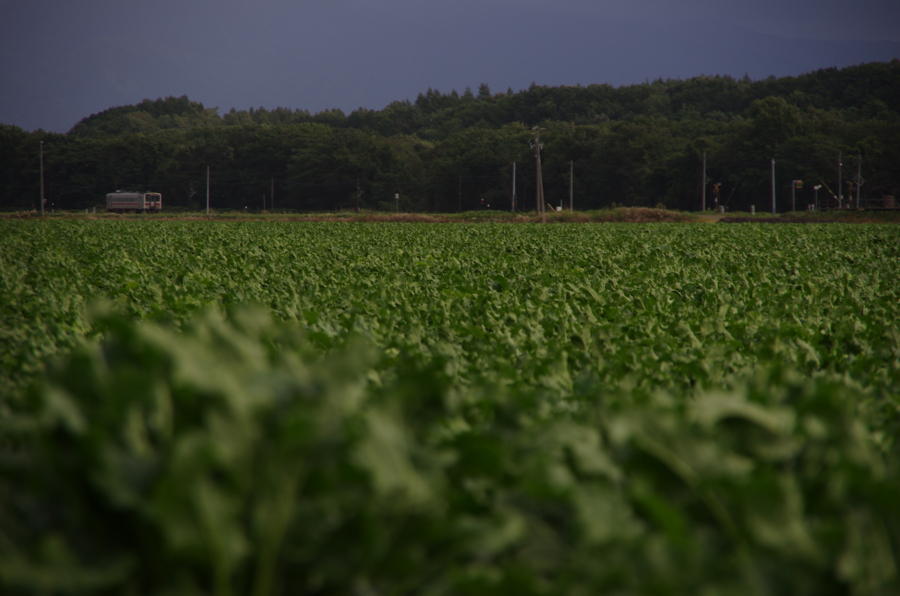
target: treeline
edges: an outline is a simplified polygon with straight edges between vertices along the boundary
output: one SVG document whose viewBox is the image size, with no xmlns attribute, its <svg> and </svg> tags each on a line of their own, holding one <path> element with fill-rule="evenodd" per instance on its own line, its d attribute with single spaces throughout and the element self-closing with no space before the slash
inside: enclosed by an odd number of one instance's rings
<svg viewBox="0 0 900 596">
<path fill-rule="evenodd" d="M 315 210 L 396 208 L 396 194 L 403 211 L 445 211 L 510 208 L 514 184 L 520 208 L 533 209 L 535 177 L 532 127 L 540 126 L 545 196 L 551 204 L 567 203 L 571 187 L 576 209 L 592 209 L 617 204 L 699 210 L 703 153 L 707 155 L 708 206 L 714 202 L 713 187 L 718 183 L 719 201 L 732 210 L 769 209 L 771 159 L 775 160 L 779 212 L 791 208 L 791 180 L 808 182 L 797 194 L 798 207 L 812 202 L 813 186 L 822 183 L 821 198 L 838 192 L 854 195 L 853 182 L 861 158 L 864 198 L 876 199 L 900 191 L 900 59 L 890 62 L 821 70 L 801 76 L 753 81 L 722 76 L 650 82 L 631 86 L 544 87 L 533 84 L 528 90 L 492 93 L 487 83 L 460 93 L 430 89 L 412 101 L 395 102 L 380 111 L 361 108 L 348 115 L 337 109 L 318 113 L 284 108 L 218 112 L 186 97 L 146 100 L 136 105 L 113 108 L 85 118 L 66 134 L 27 131 L 0 124 L 0 207 L 9 210 L 38 208 L 41 145 L 43 141 L 45 196 L 53 209 L 85 209 L 102 203 L 103 195 L 116 189 L 161 191 L 166 207 L 200 208 L 206 201 L 208 168 L 210 201 L 215 208 Z"/>
</svg>

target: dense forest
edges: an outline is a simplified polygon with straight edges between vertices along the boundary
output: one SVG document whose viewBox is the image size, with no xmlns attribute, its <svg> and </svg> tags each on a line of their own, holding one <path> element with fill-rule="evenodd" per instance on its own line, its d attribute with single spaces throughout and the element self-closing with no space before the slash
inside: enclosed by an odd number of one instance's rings
<svg viewBox="0 0 900 596">
<path fill-rule="evenodd" d="M 494 93 L 487 84 L 460 92 L 429 89 L 412 101 L 397 101 L 380 110 L 329 110 L 318 113 L 283 108 L 220 112 L 183 96 L 162 98 L 110 109 L 83 119 L 66 134 L 31 131 L 0 123 L 0 210 L 39 209 L 41 142 L 48 209 L 71 210 L 101 206 L 106 193 L 119 189 L 162 192 L 165 208 L 199 209 L 206 204 L 208 170 L 210 205 L 216 209 L 318 211 L 356 208 L 394 210 L 398 193 L 400 210 L 440 212 L 480 209 L 511 209 L 514 184 L 519 209 L 535 209 L 534 127 L 541 127 L 544 192 L 549 204 L 567 204 L 571 187 L 576 209 L 596 209 L 614 204 L 700 210 L 702 187 L 702 156 L 706 154 L 707 208 L 717 200 L 729 210 L 770 209 L 771 160 L 775 160 L 778 211 L 791 209 L 792 180 L 804 180 L 803 188 L 795 190 L 797 209 L 813 202 L 814 186 L 821 185 L 820 200 L 839 192 L 855 197 L 858 172 L 864 182 L 860 189 L 864 205 L 878 206 L 882 196 L 900 193 L 900 59 L 758 81 L 706 75 L 685 80 L 661 80 L 617 88 L 602 84 L 572 87 L 531 86 L 525 90 Z"/>
</svg>

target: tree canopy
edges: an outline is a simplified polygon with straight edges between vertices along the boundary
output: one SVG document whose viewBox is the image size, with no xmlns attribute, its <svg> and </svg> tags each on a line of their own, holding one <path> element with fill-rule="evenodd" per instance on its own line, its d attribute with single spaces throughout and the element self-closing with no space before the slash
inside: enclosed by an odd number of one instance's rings
<svg viewBox="0 0 900 596">
<path fill-rule="evenodd" d="M 707 154 L 707 174 L 722 190 L 723 203 L 733 210 L 769 204 L 770 159 L 775 159 L 779 211 L 789 207 L 791 180 L 809 179 L 806 195 L 822 180 L 835 192 L 852 193 L 845 181 L 837 191 L 839 151 L 843 157 L 844 181 L 851 180 L 861 159 L 864 197 L 876 198 L 900 191 L 900 59 L 889 62 L 825 69 L 799 76 L 754 81 L 723 76 L 702 76 L 684 80 L 660 80 L 618 88 L 603 84 L 552 87 L 533 84 L 526 90 L 492 93 L 487 82 L 461 92 L 429 89 L 412 100 L 395 101 L 381 110 L 360 108 L 348 114 L 337 108 L 316 113 L 288 108 L 232 110 L 224 114 L 184 96 L 161 98 L 113 108 L 86 117 L 65 134 L 26 132 L 12 125 L 0 125 L 0 172 L 6 182 L 0 190 L 0 209 L 37 209 L 40 183 L 39 157 L 43 140 L 46 195 L 55 209 L 81 209 L 101 204 L 105 193 L 118 189 L 161 191 L 166 207 L 198 207 L 209 167 L 211 203 L 218 208 L 255 209 L 274 204 L 275 208 L 308 211 L 361 207 L 375 209 L 391 204 L 399 193 L 407 210 L 507 209 L 511 206 L 513 162 L 517 162 L 515 186 L 519 205 L 533 208 L 535 177 L 531 127 L 542 126 L 544 187 L 547 200 L 557 205 L 568 196 L 571 173 L 577 208 L 597 208 L 616 203 L 697 210 L 700 206 L 702 153 Z M 812 202 L 805 194 L 798 204 Z"/>
</svg>

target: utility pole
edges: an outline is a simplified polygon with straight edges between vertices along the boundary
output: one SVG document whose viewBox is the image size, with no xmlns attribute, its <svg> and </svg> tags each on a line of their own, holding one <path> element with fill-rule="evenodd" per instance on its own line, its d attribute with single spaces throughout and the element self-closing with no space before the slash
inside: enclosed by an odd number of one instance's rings
<svg viewBox="0 0 900 596">
<path fill-rule="evenodd" d="M 841 159 L 841 151 L 839 151 L 837 163 L 838 169 L 838 180 L 837 189 L 838 209 L 843 208 L 842 193 L 842 174 L 841 170 L 842 166 Z"/>
<path fill-rule="evenodd" d="M 511 200 L 512 212 L 515 213 L 516 203 L 516 162 L 513 162 L 512 167 L 513 165 L 512 172 L 512 189 Z"/>
<path fill-rule="evenodd" d="M 706 208 L 706 187 L 709 181 L 706 174 L 706 153 L 704 150 L 702 157 L 702 182 L 701 205 L 701 212 L 705 212 Z"/>
<path fill-rule="evenodd" d="M 535 132 L 535 139 L 533 145 L 536 151 L 536 200 L 537 212 L 542 215 L 542 221 L 546 224 L 546 216 L 544 204 L 544 198 L 542 178 L 542 172 L 540 150 L 542 146 L 539 138 L 540 130 L 546 130 L 535 125 L 532 130 Z"/>
<path fill-rule="evenodd" d="M 802 188 L 802 180 L 792 180 L 792 212 L 796 211 L 795 204 L 795 192 L 796 188 Z"/>
<path fill-rule="evenodd" d="M 570 206 L 570 212 L 574 212 L 573 203 L 573 191 L 574 185 L 573 180 L 574 180 L 573 176 L 574 172 L 574 161 L 570 159 L 570 186 L 569 190 Z"/>
<path fill-rule="evenodd" d="M 860 207 L 860 188 L 865 181 L 861 175 L 861 152 L 858 158 L 858 171 L 856 177 L 853 179 L 856 184 L 856 209 L 858 210 Z"/>
<path fill-rule="evenodd" d="M 358 214 L 359 210 L 359 200 L 363 193 L 363 192 L 360 186 L 359 179 L 358 177 L 357 182 L 356 204 L 356 211 Z"/>
<path fill-rule="evenodd" d="M 209 216 L 209 211 L 210 189 L 210 182 L 209 165 L 207 168 L 206 195 L 206 215 Z"/>
<path fill-rule="evenodd" d="M 776 197 L 775 174 L 775 160 L 771 158 L 771 205 L 772 217 L 776 217 Z"/>
<path fill-rule="evenodd" d="M 44 195 L 44 178 L 43 155 L 43 139 L 40 143 L 40 202 L 41 216 L 44 216 L 44 204 L 45 200 Z"/>
</svg>

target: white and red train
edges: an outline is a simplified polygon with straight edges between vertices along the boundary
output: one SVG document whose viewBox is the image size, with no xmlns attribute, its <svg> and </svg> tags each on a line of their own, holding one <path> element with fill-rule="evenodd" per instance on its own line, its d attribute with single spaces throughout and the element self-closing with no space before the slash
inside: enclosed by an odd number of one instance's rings
<svg viewBox="0 0 900 596">
<path fill-rule="evenodd" d="M 160 211 L 162 207 L 161 193 L 141 193 L 116 191 L 118 192 L 106 194 L 106 205 L 107 211 L 123 211 L 146 212 Z"/>
</svg>

